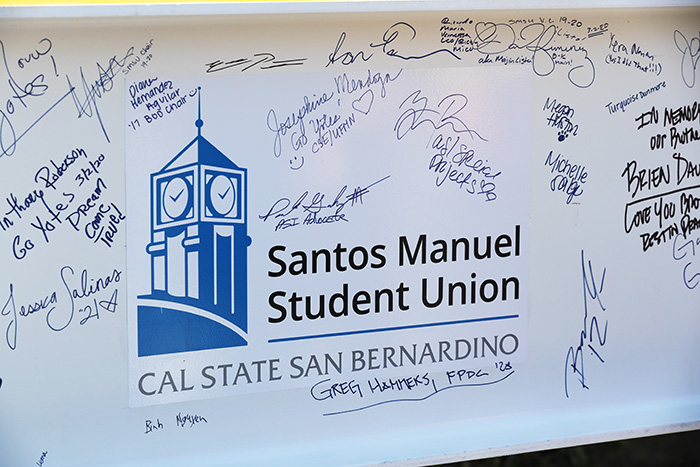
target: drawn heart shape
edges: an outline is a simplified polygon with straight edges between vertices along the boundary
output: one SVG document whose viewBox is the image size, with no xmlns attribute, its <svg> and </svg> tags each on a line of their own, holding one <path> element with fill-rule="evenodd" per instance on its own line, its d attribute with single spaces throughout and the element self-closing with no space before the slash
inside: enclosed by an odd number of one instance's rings
<svg viewBox="0 0 700 467">
<path fill-rule="evenodd" d="M 482 39 L 482 34 L 487 33 L 489 34 L 487 38 L 483 38 L 483 41 L 491 37 L 495 31 L 497 27 L 495 23 L 491 22 L 483 22 L 481 21 L 476 23 L 474 28 L 476 33 L 477 38 Z"/>
<path fill-rule="evenodd" d="M 373 102 L 374 98 L 374 94 L 372 90 L 368 89 L 357 99 L 352 102 L 353 109 L 366 115 L 370 112 Z"/>
</svg>

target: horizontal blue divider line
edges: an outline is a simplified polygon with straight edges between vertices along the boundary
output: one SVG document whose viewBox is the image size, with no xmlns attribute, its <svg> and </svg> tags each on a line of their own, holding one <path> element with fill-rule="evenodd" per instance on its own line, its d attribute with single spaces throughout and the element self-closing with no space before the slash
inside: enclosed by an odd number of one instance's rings
<svg viewBox="0 0 700 467">
<path fill-rule="evenodd" d="M 362 330 L 312 335 L 269 339 L 267 343 L 276 343 L 293 341 L 317 339 L 321 338 L 373 333 L 396 331 L 421 328 L 463 324 L 488 321 L 502 320 L 518 318 L 520 315 L 507 315 L 503 316 L 499 316 L 480 318 L 443 322 L 422 324 L 401 326 Z"/>
</svg>

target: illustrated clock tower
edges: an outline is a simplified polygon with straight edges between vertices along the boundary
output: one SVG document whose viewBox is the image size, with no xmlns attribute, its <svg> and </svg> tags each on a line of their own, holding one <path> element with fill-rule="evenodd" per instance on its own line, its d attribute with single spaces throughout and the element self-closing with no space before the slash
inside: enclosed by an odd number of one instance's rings
<svg viewBox="0 0 700 467">
<path fill-rule="evenodd" d="M 196 124 L 197 136 L 159 171 L 151 175 L 151 239 L 146 249 L 151 259 L 151 295 L 139 296 L 139 355 L 146 355 L 246 345 L 247 321 L 247 249 L 251 241 L 247 234 L 247 170 L 238 166 L 201 135 L 203 123 L 200 110 Z"/>
</svg>

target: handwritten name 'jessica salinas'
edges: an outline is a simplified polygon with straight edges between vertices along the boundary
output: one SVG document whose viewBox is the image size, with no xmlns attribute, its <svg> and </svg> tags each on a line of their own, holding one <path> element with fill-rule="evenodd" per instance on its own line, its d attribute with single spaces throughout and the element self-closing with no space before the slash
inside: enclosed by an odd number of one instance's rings
<svg viewBox="0 0 700 467">
<path fill-rule="evenodd" d="M 0 319 L 7 316 L 9 320 L 5 330 L 5 337 L 8 347 L 12 350 L 17 349 L 19 322 L 34 315 L 44 314 L 47 326 L 54 331 L 62 331 L 70 325 L 77 313 L 86 315 L 80 320 L 80 325 L 85 325 L 91 318 L 100 318 L 100 311 L 116 312 L 118 291 L 116 283 L 120 282 L 122 271 L 116 268 L 109 273 L 96 278 L 92 277 L 87 269 L 83 269 L 78 275 L 71 266 L 62 266 L 59 275 L 67 296 L 67 300 L 58 290 L 53 290 L 32 299 L 21 301 L 15 298 L 16 291 L 13 283 L 9 283 L 9 295 L 0 310 Z M 79 283 L 75 285 L 76 275 L 79 279 Z"/>
</svg>

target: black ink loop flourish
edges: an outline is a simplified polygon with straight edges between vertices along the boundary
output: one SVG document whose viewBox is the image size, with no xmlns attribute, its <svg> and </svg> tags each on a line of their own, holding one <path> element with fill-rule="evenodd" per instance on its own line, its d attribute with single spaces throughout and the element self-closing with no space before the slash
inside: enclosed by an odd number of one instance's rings
<svg viewBox="0 0 700 467">
<path fill-rule="evenodd" d="M 369 46 L 375 48 L 380 48 L 386 55 L 408 61 L 409 60 L 417 60 L 422 59 L 441 53 L 446 53 L 456 59 L 461 61 L 461 58 L 448 49 L 440 49 L 421 55 L 410 55 L 406 56 L 399 53 L 396 49 L 387 47 L 398 39 L 403 31 L 409 31 L 406 33 L 411 35 L 407 38 L 409 43 L 416 37 L 417 33 L 415 28 L 406 22 L 397 22 L 386 30 L 382 38 L 383 42 L 377 43 L 378 44 L 370 43 Z M 401 38 L 407 37 L 405 34 Z"/>
</svg>

